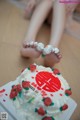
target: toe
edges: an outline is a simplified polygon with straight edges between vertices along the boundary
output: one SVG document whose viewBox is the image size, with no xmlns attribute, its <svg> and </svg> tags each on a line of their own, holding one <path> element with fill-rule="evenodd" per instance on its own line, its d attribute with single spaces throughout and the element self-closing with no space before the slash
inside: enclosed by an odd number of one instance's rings
<svg viewBox="0 0 80 120">
<path fill-rule="evenodd" d="M 40 52 L 35 50 L 34 48 L 29 47 L 27 48 L 22 48 L 21 51 L 20 51 L 22 56 L 25 57 L 34 58 L 38 58 L 39 57 L 41 53 Z"/>
<path fill-rule="evenodd" d="M 60 52 L 57 54 L 56 54 L 59 60 L 60 59 L 62 58 L 62 54 L 61 56 Z"/>
<path fill-rule="evenodd" d="M 58 57 L 55 53 L 51 53 L 51 54 L 45 56 L 45 58 L 44 62 L 45 66 L 51 67 L 52 68 L 55 64 L 60 62 L 60 60 L 59 55 Z"/>
<path fill-rule="evenodd" d="M 27 44 L 27 42 L 25 41 L 23 41 L 22 46 L 25 48 Z"/>
</svg>

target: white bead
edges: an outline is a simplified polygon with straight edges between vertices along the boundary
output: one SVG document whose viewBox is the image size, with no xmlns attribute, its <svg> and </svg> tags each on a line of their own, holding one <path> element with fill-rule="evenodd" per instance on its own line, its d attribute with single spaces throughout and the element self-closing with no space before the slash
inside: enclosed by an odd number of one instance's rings
<svg viewBox="0 0 80 120">
<path fill-rule="evenodd" d="M 31 43 L 27 43 L 27 46 L 31 45 L 29 44 Z"/>
<path fill-rule="evenodd" d="M 52 46 L 50 45 L 49 45 L 45 48 L 44 49 L 43 54 L 46 55 L 46 54 L 50 54 L 52 50 Z"/>
<path fill-rule="evenodd" d="M 36 47 L 38 43 L 39 42 L 34 42 L 34 46 Z"/>
<path fill-rule="evenodd" d="M 52 49 L 52 52 L 56 51 L 55 50 L 54 46 Z"/>
<path fill-rule="evenodd" d="M 53 45 L 48 45 L 47 48 L 51 51 L 53 47 L 51 46 Z"/>
<path fill-rule="evenodd" d="M 57 53 L 55 54 L 59 53 L 59 49 L 57 48 L 56 47 L 54 52 Z"/>
<path fill-rule="evenodd" d="M 42 51 L 44 48 L 44 44 L 42 43 L 38 43 L 36 48 L 38 51 Z"/>
<path fill-rule="evenodd" d="M 47 52 L 46 48 L 44 48 L 43 53 L 45 56 L 47 53 Z"/>
<path fill-rule="evenodd" d="M 33 41 L 31 42 L 30 43 L 31 46 L 35 44 L 34 43 Z"/>
</svg>

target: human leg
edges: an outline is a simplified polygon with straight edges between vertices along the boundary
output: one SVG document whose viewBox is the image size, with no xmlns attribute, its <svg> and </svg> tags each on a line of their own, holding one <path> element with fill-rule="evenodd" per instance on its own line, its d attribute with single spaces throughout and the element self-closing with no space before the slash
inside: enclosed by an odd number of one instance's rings
<svg viewBox="0 0 80 120">
<path fill-rule="evenodd" d="M 36 0 L 27 0 L 27 4 L 24 12 L 24 16 L 26 19 L 30 19 L 33 12 L 37 3 L 36 4 Z"/>
<path fill-rule="evenodd" d="M 59 62 L 61 58 L 61 57 L 60 53 L 58 49 L 54 49 L 59 47 L 59 43 L 60 43 L 64 28 L 65 22 L 65 17 L 66 19 L 65 14 L 66 16 L 65 11 L 65 5 L 60 3 L 57 1 L 56 0 L 53 6 L 54 8 L 53 12 L 54 10 L 52 21 L 51 36 L 50 41 L 49 45 L 50 43 L 50 46 L 48 46 L 43 50 L 45 51 L 48 47 L 49 51 L 48 53 L 45 57 L 45 65 L 48 66 L 52 67 L 54 64 Z M 52 46 L 55 47 L 52 51 Z"/>
<path fill-rule="evenodd" d="M 28 19 L 30 19 L 36 7 L 41 1 L 42 0 L 28 0 L 26 1 L 27 3 L 24 13 L 24 17 Z"/>
<path fill-rule="evenodd" d="M 40 57 L 38 56 L 42 53 L 38 51 L 37 51 L 34 46 L 35 45 L 27 45 L 27 41 L 29 43 L 33 41 L 34 43 L 36 38 L 36 37 L 39 30 L 47 16 L 52 6 L 52 0 L 51 1 L 49 0 L 43 0 L 36 8 L 34 11 L 34 12 L 31 19 L 29 28 L 27 32 L 27 34 L 23 43 L 23 46 L 21 50 L 21 54 L 25 57 Z"/>
</svg>

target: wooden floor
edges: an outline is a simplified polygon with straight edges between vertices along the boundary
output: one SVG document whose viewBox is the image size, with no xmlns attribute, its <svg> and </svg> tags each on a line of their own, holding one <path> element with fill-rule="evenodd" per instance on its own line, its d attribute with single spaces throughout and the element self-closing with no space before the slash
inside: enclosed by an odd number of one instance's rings
<svg viewBox="0 0 80 120">
<path fill-rule="evenodd" d="M 21 70 L 25 67 L 34 62 L 36 62 L 39 64 L 43 64 L 43 60 L 39 59 L 34 61 L 35 60 L 28 60 L 21 58 L 20 54 L 20 50 L 22 39 L 23 41 L 28 28 L 29 22 L 23 18 L 23 11 L 13 5 L 12 5 L 4 0 L 0 0 L 0 86 L 10 81 L 15 80 L 15 78 L 19 75 Z M 80 41 L 66 34 L 64 34 L 62 40 L 60 47 L 61 52 L 63 56 L 63 58 L 61 61 L 56 67 L 59 68 L 65 78 L 66 78 L 70 85 L 72 89 L 73 93 L 72 98 L 77 102 L 78 106 L 73 115 L 71 119 L 72 120 L 80 120 Z M 41 41 L 43 41 L 44 40 L 46 44 L 49 39 L 50 31 L 47 25 L 42 27 L 37 39 Z"/>
</svg>

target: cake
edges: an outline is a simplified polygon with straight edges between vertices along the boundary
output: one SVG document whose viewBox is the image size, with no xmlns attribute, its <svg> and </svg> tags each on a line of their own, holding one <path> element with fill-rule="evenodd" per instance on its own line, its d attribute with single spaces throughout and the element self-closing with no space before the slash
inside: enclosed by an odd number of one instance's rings
<svg viewBox="0 0 80 120">
<path fill-rule="evenodd" d="M 68 104 L 67 104 L 71 94 L 72 94 L 71 89 L 69 85 L 65 79 L 62 76 L 58 69 L 54 68 L 45 67 L 34 64 L 31 64 L 29 67 L 23 70 L 19 77 L 17 77 L 17 83 L 12 86 L 9 97 L 16 109 L 20 114 L 21 115 L 23 120 L 57 120 L 56 117 L 58 117 L 60 113 L 61 114 L 66 110 L 68 109 Z"/>
</svg>

